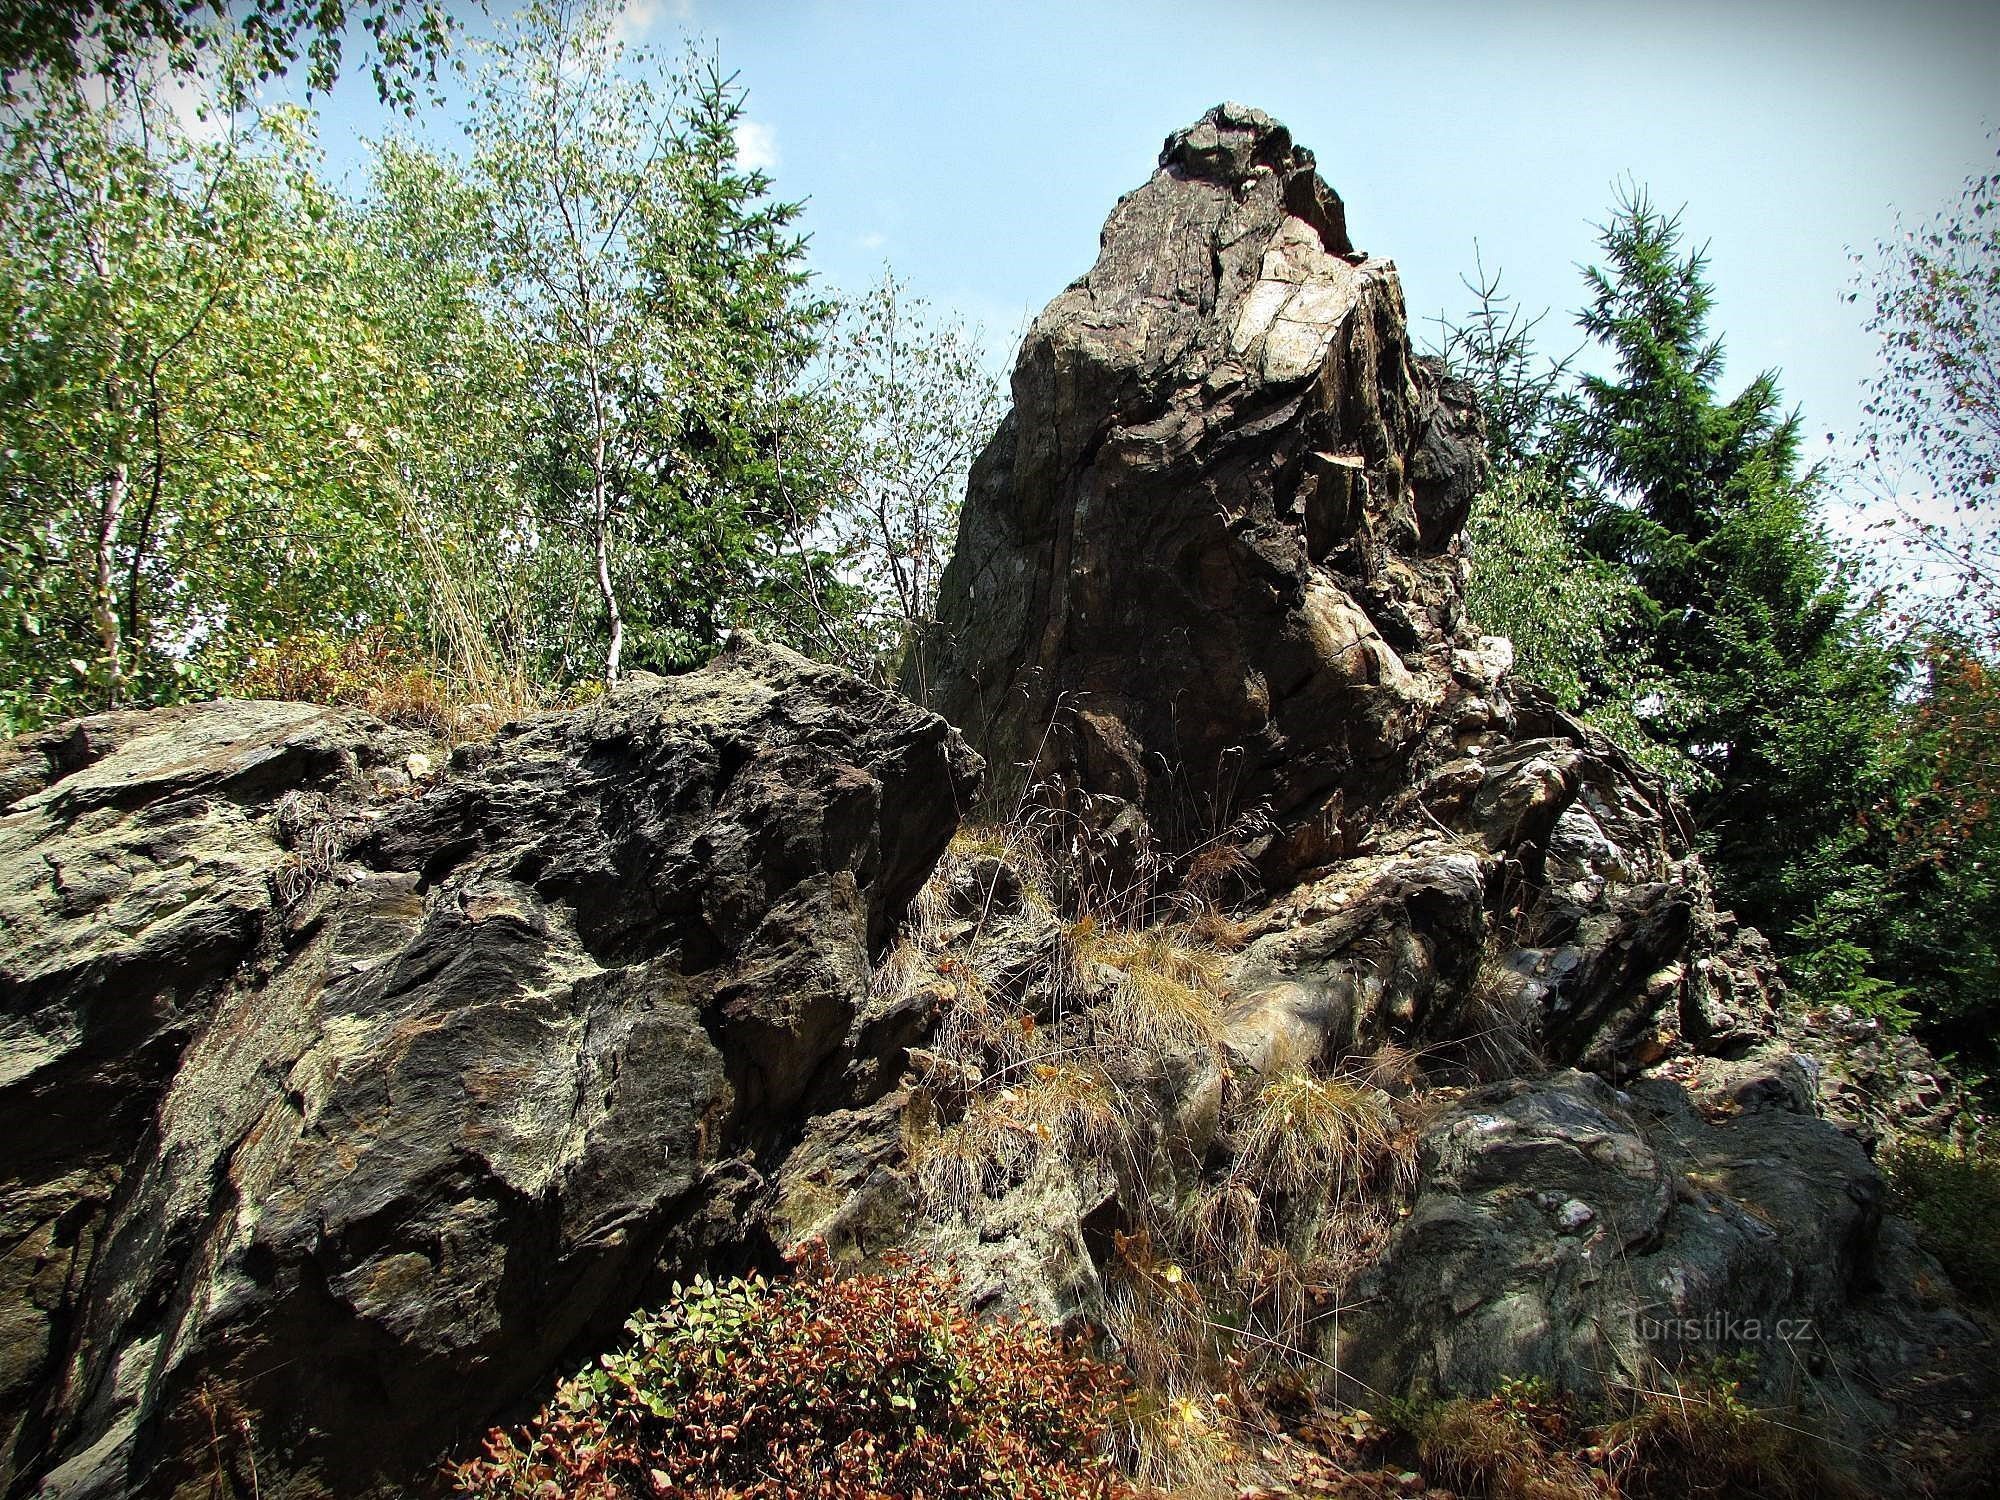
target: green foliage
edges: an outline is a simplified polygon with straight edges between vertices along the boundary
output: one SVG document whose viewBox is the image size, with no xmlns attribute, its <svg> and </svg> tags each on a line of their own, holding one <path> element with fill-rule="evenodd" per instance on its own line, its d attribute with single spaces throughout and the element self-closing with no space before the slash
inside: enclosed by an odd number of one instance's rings
<svg viewBox="0 0 2000 1500">
<path fill-rule="evenodd" d="M 547 1407 L 523 1429 L 490 1435 L 486 1455 L 456 1469 L 458 1492 L 487 1497 L 740 1497 L 744 1500 L 856 1500 L 881 1494 L 1057 1500 L 1128 1493 L 1101 1450 L 1119 1391 L 1113 1375 L 1025 1319 L 975 1321 L 959 1307 L 951 1282 L 909 1260 L 893 1261 L 881 1273 L 835 1278 L 822 1247 L 812 1246 L 785 1279 L 696 1280 L 659 1312 L 630 1320 L 626 1346 L 562 1385 Z"/>
<path fill-rule="evenodd" d="M 769 575 L 782 534 L 759 492 L 765 477 L 754 426 L 766 374 L 795 366 L 810 351 L 819 309 L 799 304 L 803 242 L 791 230 L 799 205 L 767 201 L 768 178 L 735 167 L 733 132 L 742 110 L 740 94 L 713 64 L 691 60 L 674 72 L 616 42 L 609 5 L 531 4 L 492 48 L 473 122 L 468 177 L 489 213 L 491 286 L 528 377 L 537 443 L 529 474 L 543 528 L 572 535 L 596 600 L 604 677 L 615 680 L 623 662 L 629 605 L 641 601 L 639 654 L 650 666 L 684 665 L 712 652 Z"/>
<path fill-rule="evenodd" d="M 195 142 L 179 131 L 151 86 L 136 84 L 106 105 L 90 104 L 76 88 L 54 88 L 16 105 L 5 147 L 0 288 L 4 288 L 4 409 L 0 413 L 0 646 L 7 656 L 6 713 L 17 724 L 76 708 L 197 691 L 226 674 L 247 643 L 302 629 L 407 621 L 414 615 L 402 565 L 394 450 L 413 402 L 392 344 L 379 338 L 369 293 L 390 275 L 347 236 L 345 211 L 318 181 L 304 116 L 277 110 L 219 142 Z"/>
<path fill-rule="evenodd" d="M 1607 265 L 1587 272 L 1592 298 L 1579 323 L 1615 357 L 1615 373 L 1581 380 L 1582 439 L 1608 496 L 1591 520 L 1591 548 L 1628 571 L 1652 605 L 1650 628 L 1637 644 L 1675 693 L 1644 721 L 1647 732 L 1700 768 L 1694 805 L 1726 897 L 1780 941 L 1796 980 L 1843 987 L 1814 997 L 1884 1007 L 1894 992 L 1865 966 L 1887 920 L 1886 885 L 1867 819 L 1895 784 L 1900 727 L 1896 698 L 1904 664 L 1851 593 L 1816 516 L 1822 476 L 1800 466 L 1797 415 L 1781 412 L 1775 374 L 1766 371 L 1727 401 L 1717 395 L 1724 350 L 1708 328 L 1712 302 L 1703 251 L 1683 251 L 1681 224 L 1634 190 L 1600 237 Z"/>
<path fill-rule="evenodd" d="M 1675 699 L 1675 685 L 1634 654 L 1630 643 L 1649 614 L 1643 593 L 1614 565 L 1585 551 L 1582 538 L 1589 505 L 1573 491 L 1552 481 L 1545 467 L 1500 468 L 1475 504 L 1464 537 L 1472 568 L 1467 593 L 1467 614 L 1484 631 L 1507 637 L 1514 646 L 1518 672 L 1547 691 L 1559 707 L 1583 717 L 1678 786 L 1691 786 L 1696 770 L 1682 754 L 1647 735 L 1640 719 L 1642 703 L 1655 712 Z"/>
<path fill-rule="evenodd" d="M 2000 960 L 1992 935 L 2000 915 L 2000 819 L 2000 698 L 1992 668 L 2000 648 L 2000 551 L 1993 507 L 2000 497 L 2000 173 L 1969 177 L 1953 206 L 1877 250 L 1868 328 L 1878 336 L 1881 360 L 1868 398 L 1866 437 L 1881 506 L 1875 530 L 1902 550 L 1888 588 L 1925 643 L 1899 780 L 1877 813 L 1894 875 L 1895 920 L 1885 943 L 1898 974 L 1920 998 L 1923 1024 L 1930 1039 L 1990 1065 L 2000 1036 Z"/>
<path fill-rule="evenodd" d="M 348 636 L 427 656 L 444 700 L 521 708 L 618 663 L 628 614 L 633 661 L 671 669 L 703 659 L 741 622 L 811 646 L 796 607 L 806 576 L 830 563 L 812 534 L 842 475 L 829 443 L 792 437 L 838 426 L 837 403 L 798 384 L 829 310 L 805 295 L 795 205 L 770 201 L 768 178 L 735 165 L 742 93 L 710 63 L 619 59 L 607 4 L 533 6 L 495 46 L 463 160 L 396 139 L 381 143 L 362 198 L 348 202 L 322 181 L 309 114 L 236 111 L 196 138 L 174 117 L 157 68 L 122 75 L 111 92 L 40 79 L 7 106 L 0 317 L 0 713 L 9 729 L 116 703 L 167 701 L 247 682 L 290 642 Z M 839 581 L 827 607 L 841 621 L 858 609 L 863 589 Z"/>
<path fill-rule="evenodd" d="M 1885 1166 L 1895 1207 L 1916 1222 L 1923 1244 L 1937 1256 L 1959 1290 L 1988 1309 L 2000 1310 L 2000 1242 L 1993 1229 L 2000 1220 L 2000 1155 L 1984 1145 L 1911 1139 L 1898 1144 L 1888 1155 Z"/>
<path fill-rule="evenodd" d="M 1608 369 L 1569 380 L 1567 362 L 1537 362 L 1528 334 L 1490 279 L 1468 284 L 1480 301 L 1471 320 L 1451 330 L 1446 348 L 1484 393 L 1498 474 L 1468 533 L 1476 571 L 1472 605 L 1483 626 L 1517 631 L 1521 667 L 1566 706 L 1592 719 L 1689 795 L 1726 900 L 1777 940 L 1793 975 L 1819 1001 L 1841 1000 L 1897 1016 L 1905 988 L 1881 971 L 1902 900 L 1878 813 L 1904 776 L 1908 737 L 1898 697 L 1908 660 L 1882 636 L 1880 616 L 1854 594 L 1817 517 L 1824 476 L 1801 465 L 1797 416 L 1782 411 L 1775 373 L 1760 374 L 1732 398 L 1720 394 L 1724 345 L 1709 329 L 1714 304 L 1704 251 L 1684 249 L 1681 222 L 1630 189 L 1599 236 L 1604 264 L 1590 268 L 1580 326 L 1609 359 Z"/>
<path fill-rule="evenodd" d="M 1475 502 L 1464 536 L 1471 567 L 1466 609 L 1480 629 L 1509 638 L 1515 648 L 1517 673 L 1545 689 L 1561 709 L 1581 715 L 1677 785 L 1691 784 L 1695 767 L 1644 732 L 1639 721 L 1641 704 L 1657 707 L 1670 701 L 1675 687 L 1632 648 L 1651 615 L 1645 593 L 1617 566 L 1588 552 L 1586 530 L 1599 502 L 1597 487 L 1587 471 L 1568 359 L 1549 361 L 1538 354 L 1534 338 L 1543 316 L 1525 317 L 1484 266 L 1464 283 L 1474 302 L 1463 322 L 1442 321 L 1446 367 L 1472 383 L 1480 398 L 1494 478 Z"/>
<path fill-rule="evenodd" d="M 367 38 L 368 69 L 382 101 L 413 107 L 417 82 L 433 82 L 458 27 L 449 6 L 436 0 L 370 0 L 351 6 L 344 0 L 0 0 L 0 76 L 29 73 L 68 85 L 84 75 L 119 81 L 160 60 L 182 75 L 194 74 L 206 64 L 228 63 L 234 103 L 248 103 L 253 85 L 289 71 L 304 55 L 309 85 L 320 92 L 330 88 L 342 66 L 345 31 L 357 23 Z"/>
<path fill-rule="evenodd" d="M 1897 900 L 1889 950 L 1897 973 L 1922 1000 L 1922 1024 L 1931 1041 L 1989 1067 L 2000 1035 L 2000 848 L 2000 788 L 1994 781 L 2000 755 L 2000 686 L 1985 654 L 1967 645 L 1937 637 L 1926 650 L 1918 693 L 1908 712 L 1910 739 L 1899 784 L 1876 816 Z"/>
<path fill-rule="evenodd" d="M 1002 407 L 1000 384 L 986 367 L 976 335 L 957 323 L 941 320 L 890 273 L 845 311 L 822 360 L 826 388 L 839 396 L 828 440 L 838 480 L 825 519 L 828 542 L 842 576 L 857 584 L 871 606 L 855 614 L 838 652 L 849 664 L 882 680 L 892 680 L 932 618 L 941 574 L 955 538 L 960 501 L 971 462 L 998 424 Z M 912 662 L 912 682 L 921 688 L 925 663 Z"/>
<path fill-rule="evenodd" d="M 1926 586 L 1906 590 L 1911 608 L 1956 635 L 1981 641 L 1989 652 L 2000 642 L 2000 547 L 1996 547 L 1995 509 L 2000 503 L 2000 171 L 1968 177 L 1956 202 L 1929 222 L 1879 246 L 1871 278 L 1872 310 L 1866 326 L 1879 340 L 1879 365 L 1864 406 L 1869 453 L 1886 466 L 1895 504 L 1885 528 L 1902 546 Z"/>
</svg>

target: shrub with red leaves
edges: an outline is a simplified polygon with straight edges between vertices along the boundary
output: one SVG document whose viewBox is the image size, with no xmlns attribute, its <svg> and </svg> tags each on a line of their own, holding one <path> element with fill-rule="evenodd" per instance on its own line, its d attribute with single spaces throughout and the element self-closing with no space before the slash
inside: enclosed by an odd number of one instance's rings
<svg viewBox="0 0 2000 1500">
<path fill-rule="evenodd" d="M 740 1500 L 1017 1497 L 1021 1500 L 1078 1500 L 1132 1493 L 1103 1454 L 1107 1424 L 1123 1390 L 1112 1372 L 1026 1319 L 975 1321 L 960 1308 L 952 1281 L 910 1260 L 892 1261 L 882 1273 L 836 1277 L 821 1246 L 798 1257 L 789 1278 L 693 1282 L 661 1311 L 630 1320 L 631 1343 L 566 1383 L 525 1428 L 488 1435 L 485 1456 L 455 1468 L 456 1488 L 467 1495 L 553 1500 L 620 1500 L 634 1496 Z"/>
</svg>

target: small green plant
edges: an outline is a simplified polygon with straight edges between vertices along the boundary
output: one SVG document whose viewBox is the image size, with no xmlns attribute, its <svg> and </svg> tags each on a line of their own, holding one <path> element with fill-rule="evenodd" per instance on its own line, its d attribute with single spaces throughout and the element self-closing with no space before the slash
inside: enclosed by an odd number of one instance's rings
<svg viewBox="0 0 2000 1500">
<path fill-rule="evenodd" d="M 2000 1242 L 1993 1229 L 2000 1221 L 2000 1154 L 1983 1145 L 1910 1139 L 1890 1150 L 1885 1161 L 1893 1203 L 1916 1223 L 1923 1243 L 1936 1255 L 1961 1292 L 1989 1310 L 2000 1309 Z"/>
<path fill-rule="evenodd" d="M 640 1496 L 682 1500 L 859 1500 L 882 1494 L 943 1500 L 1079 1500 L 1130 1494 L 1105 1452 L 1110 1421 L 1124 1394 L 1115 1375 L 1027 1318 L 975 1321 L 961 1309 L 951 1280 L 909 1259 L 891 1259 L 879 1273 L 835 1277 L 823 1245 L 812 1243 L 787 1277 L 694 1281 L 660 1311 L 630 1320 L 628 1344 L 562 1385 L 542 1412 L 523 1428 L 489 1434 L 484 1455 L 455 1467 L 457 1491 L 494 1500 L 617 1500 Z"/>
</svg>

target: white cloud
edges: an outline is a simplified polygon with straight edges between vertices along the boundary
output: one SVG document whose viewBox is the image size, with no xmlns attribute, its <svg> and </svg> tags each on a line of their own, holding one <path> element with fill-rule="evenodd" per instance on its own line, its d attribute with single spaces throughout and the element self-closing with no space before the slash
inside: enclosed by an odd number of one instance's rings
<svg viewBox="0 0 2000 1500">
<path fill-rule="evenodd" d="M 221 103 L 221 88 L 211 62 L 191 74 L 178 72 L 161 53 L 147 58 L 139 67 L 140 86 L 148 98 L 147 119 L 152 128 L 160 128 L 162 113 L 184 139 L 197 144 L 213 144 L 228 135 L 231 116 Z M 97 108 L 114 107 L 123 115 L 129 115 L 134 105 L 133 95 L 121 89 L 117 91 L 101 76 L 92 72 L 84 77 L 80 86 L 87 101 Z"/>
<path fill-rule="evenodd" d="M 746 118 L 738 124 L 735 131 L 736 161 L 739 168 L 745 171 L 771 170 L 777 167 L 780 159 L 775 127 Z"/>
<path fill-rule="evenodd" d="M 219 102 L 220 88 L 205 76 L 191 76 L 168 72 L 158 87 L 158 97 L 171 113 L 187 138 L 198 143 L 212 143 L 221 139 L 227 134 L 229 123 L 228 113 Z"/>
<path fill-rule="evenodd" d="M 856 244 L 864 250 L 873 250 L 882 248 L 887 242 L 887 236 L 880 232 L 871 230 L 857 237 Z"/>
<path fill-rule="evenodd" d="M 626 0 L 611 23 L 610 40 L 619 43 L 635 43 L 645 36 L 664 15 L 684 23 L 693 18 L 694 0 Z"/>
</svg>

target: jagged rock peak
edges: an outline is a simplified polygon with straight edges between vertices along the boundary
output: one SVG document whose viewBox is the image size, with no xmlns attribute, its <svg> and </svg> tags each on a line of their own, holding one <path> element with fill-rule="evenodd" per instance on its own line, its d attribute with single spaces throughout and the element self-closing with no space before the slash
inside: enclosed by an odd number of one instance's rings
<svg viewBox="0 0 2000 1500">
<path fill-rule="evenodd" d="M 1189 175 L 1203 177 L 1233 185 L 1259 165 L 1274 170 L 1311 169 L 1315 162 L 1311 151 L 1294 146 L 1289 129 L 1263 111 L 1227 101 L 1210 109 L 1196 122 L 1167 136 L 1158 161 L 1162 170 L 1179 166 Z"/>
<path fill-rule="evenodd" d="M 1480 646 L 1463 628 L 1457 536 L 1485 470 L 1475 400 L 1412 352 L 1394 265 L 1353 252 L 1340 201 L 1284 127 L 1260 112 L 1225 104 L 1167 140 L 1159 169 L 1109 214 L 1095 267 L 1051 303 L 1028 332 L 1013 377 L 1014 411 L 973 469 L 936 630 L 905 681 L 990 754 L 1001 790 L 1025 768 L 1113 822 L 1128 810 L 1167 846 L 1196 844 L 1253 807 L 1269 813 L 1272 834 L 1256 855 L 1277 880 L 1338 850 L 1343 812 L 1409 784 L 1412 756 L 1455 708 L 1450 653 Z"/>
<path fill-rule="evenodd" d="M 1284 188 L 1287 210 L 1319 229 L 1327 252 L 1340 255 L 1352 254 L 1341 201 L 1317 176 L 1314 153 L 1294 144 L 1289 128 L 1262 111 L 1230 101 L 1212 108 L 1193 124 L 1167 136 L 1158 160 L 1161 171 L 1222 184 L 1233 189 L 1255 181 L 1261 175 L 1274 173 Z"/>
</svg>

